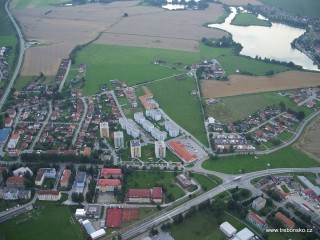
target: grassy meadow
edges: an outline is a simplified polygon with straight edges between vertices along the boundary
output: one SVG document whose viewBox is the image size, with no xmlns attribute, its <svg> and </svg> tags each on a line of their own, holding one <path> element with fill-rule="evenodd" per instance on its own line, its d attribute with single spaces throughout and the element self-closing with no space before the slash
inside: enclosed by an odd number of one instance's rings
<svg viewBox="0 0 320 240">
<path fill-rule="evenodd" d="M 276 168 L 296 168 L 319 167 L 320 164 L 303 153 L 290 146 L 266 155 L 260 155 L 258 159 L 255 159 L 254 155 L 245 155 L 225 157 L 221 157 L 217 160 L 213 161 L 208 160 L 203 162 L 202 165 L 203 168 L 220 172 L 232 174 L 238 174 L 239 170 L 243 169 L 245 173 L 269 169 Z M 270 167 L 266 166 L 270 162 Z"/>
<path fill-rule="evenodd" d="M 12 0 L 10 3 L 10 8 L 15 9 L 25 9 L 36 8 L 40 8 L 47 7 L 55 5 L 59 5 L 63 3 L 69 2 L 71 1 L 59 0 L 40 0 L 42 1 L 36 0 Z"/>
<path fill-rule="evenodd" d="M 262 19 L 257 18 L 257 15 L 250 13 L 238 13 L 235 17 L 231 22 L 232 25 L 245 26 L 263 26 L 270 27 L 271 25 L 271 23 L 265 20 L 260 20 Z"/>
<path fill-rule="evenodd" d="M 205 104 L 205 111 L 207 115 L 213 116 L 219 121 L 223 123 L 228 123 L 243 119 L 248 116 L 256 112 L 269 106 L 277 105 L 278 106 L 281 101 L 284 102 L 287 107 L 292 109 L 296 111 L 304 111 L 306 116 L 313 112 L 308 108 L 303 106 L 299 106 L 287 97 L 280 96 L 277 92 L 265 92 L 267 93 L 251 94 L 236 96 L 221 98 L 221 102 L 216 104 L 210 105 Z"/>
<path fill-rule="evenodd" d="M 24 214 L 13 219 L 1 223 L 0 230 L 0 239 L 23 240 L 27 240 L 31 239 L 36 240 L 40 240 L 44 239 L 49 240 L 63 239 L 76 240 L 80 240 L 87 239 L 80 225 L 73 215 L 70 208 L 66 206 L 60 205 L 56 203 L 39 203 L 39 202 L 35 205 L 39 205 L 39 209 Z M 18 225 L 16 223 L 17 221 L 28 218 L 30 216 L 32 216 L 32 220 Z"/>
</svg>

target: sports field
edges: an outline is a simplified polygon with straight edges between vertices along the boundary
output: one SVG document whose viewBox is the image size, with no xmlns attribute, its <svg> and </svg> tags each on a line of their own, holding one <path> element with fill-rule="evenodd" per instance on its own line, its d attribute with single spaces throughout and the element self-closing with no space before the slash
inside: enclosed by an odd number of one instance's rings
<svg viewBox="0 0 320 240">
<path fill-rule="evenodd" d="M 304 1 L 298 0 L 280 0 L 282 1 L 276 0 L 259 0 L 264 4 L 274 6 L 283 10 L 298 14 L 298 15 L 302 16 L 306 16 L 314 18 L 319 18 L 320 1 L 316 0 L 302 0 Z"/>
<path fill-rule="evenodd" d="M 64 206 L 54 203 L 38 203 L 37 201 L 36 205 L 39 205 L 39 209 L 22 215 L 16 218 L 9 220 L 5 222 L 1 223 L 0 230 L 0 239 L 21 240 L 44 240 L 42 239 L 51 240 L 61 239 L 76 240 L 82 240 L 86 239 L 86 235 L 83 232 L 80 225 L 73 215 L 69 207 Z M 32 216 L 32 220 L 18 225 L 15 223 L 20 220 L 25 219 L 30 216 Z"/>
<path fill-rule="evenodd" d="M 238 174 L 239 170 L 243 169 L 245 173 L 250 172 L 265 170 L 268 168 L 290 168 L 319 167 L 320 164 L 303 153 L 290 146 L 282 149 L 273 153 L 266 155 L 260 155 L 258 159 L 255 159 L 254 155 L 233 156 L 229 157 L 222 157 L 217 160 L 213 161 L 207 160 L 202 165 L 205 169 L 212 170 L 225 173 L 234 174 Z M 270 162 L 270 167 L 266 166 Z"/>
<path fill-rule="evenodd" d="M 259 110 L 263 109 L 269 106 L 278 106 L 280 102 L 284 102 L 287 107 L 292 109 L 296 111 L 304 111 L 306 115 L 312 113 L 312 110 L 308 108 L 303 106 L 299 106 L 287 97 L 283 97 L 278 94 L 278 92 L 265 92 L 265 93 L 241 95 L 237 96 L 227 97 L 221 98 L 219 103 L 208 105 L 207 103 L 205 106 L 205 111 L 207 115 L 215 118 L 219 121 L 223 123 L 230 123 L 239 120 L 241 120 L 248 116 L 253 114 Z"/>
</svg>

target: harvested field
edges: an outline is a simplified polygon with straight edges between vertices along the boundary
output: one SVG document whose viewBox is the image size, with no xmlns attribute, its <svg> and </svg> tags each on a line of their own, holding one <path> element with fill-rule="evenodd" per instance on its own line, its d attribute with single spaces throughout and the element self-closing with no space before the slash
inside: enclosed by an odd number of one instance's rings
<svg viewBox="0 0 320 240">
<path fill-rule="evenodd" d="M 67 56 L 76 45 L 87 43 L 103 32 L 102 36 L 96 42 L 102 44 L 107 44 L 133 46 L 139 46 L 164 49 L 170 49 L 192 51 L 198 51 L 199 41 L 202 37 L 219 38 L 227 33 L 220 30 L 207 28 L 201 26 L 207 22 L 214 22 L 222 13 L 222 6 L 217 4 L 210 4 L 209 8 L 203 11 L 169 11 L 159 8 L 139 6 L 137 1 L 131 1 L 127 2 L 116 2 L 108 4 L 102 4 L 96 3 L 70 7 L 52 7 L 21 9 L 13 9 L 13 15 L 19 21 L 27 40 L 34 40 L 47 44 L 42 46 L 35 46 L 28 50 L 26 54 L 27 56 L 22 69 L 21 76 L 28 76 L 37 75 L 42 72 L 48 75 L 57 73 L 57 67 L 61 60 Z M 128 13 L 129 16 L 123 18 L 124 13 Z"/>
<path fill-rule="evenodd" d="M 262 5 L 262 3 L 260 1 L 256 0 L 221 0 L 222 3 L 225 4 L 233 6 L 238 6 L 250 4 L 255 5 Z"/>
<path fill-rule="evenodd" d="M 226 34 L 220 30 L 207 28 L 201 26 L 205 23 L 215 21 L 222 13 L 222 9 L 220 5 L 210 4 L 209 8 L 203 11 L 169 11 L 163 10 L 147 14 L 140 14 L 140 7 L 130 8 L 128 12 L 129 16 L 128 18 L 123 18 L 121 22 L 110 28 L 106 31 L 96 43 L 122 45 L 157 48 L 171 49 L 189 51 L 198 51 L 198 42 L 204 37 L 215 38 L 219 38 Z"/>
<path fill-rule="evenodd" d="M 257 77 L 237 75 L 233 75 L 229 77 L 230 81 L 222 81 L 206 80 L 200 81 L 203 95 L 204 98 L 214 98 L 247 94 L 265 92 L 299 88 L 305 87 L 316 86 L 320 85 L 320 73 L 315 73 L 295 71 L 289 71 L 287 72 L 280 73 L 270 77 L 264 77 L 266 76 Z"/>
<path fill-rule="evenodd" d="M 311 157 L 317 160 L 318 161 L 320 161 L 320 150 L 319 146 L 320 138 L 320 117 L 319 117 L 309 125 L 305 132 L 301 137 L 297 143 L 294 145 L 300 150 L 301 150 Z"/>
</svg>

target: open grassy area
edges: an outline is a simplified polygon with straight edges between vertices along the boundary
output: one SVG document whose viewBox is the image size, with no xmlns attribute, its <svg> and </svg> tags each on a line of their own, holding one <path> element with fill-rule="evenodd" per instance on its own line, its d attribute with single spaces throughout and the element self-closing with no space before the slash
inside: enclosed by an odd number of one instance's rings
<svg viewBox="0 0 320 240">
<path fill-rule="evenodd" d="M 306 155 L 297 150 L 290 146 L 278 151 L 267 155 L 260 155 L 259 159 L 255 159 L 254 155 L 247 155 L 226 157 L 222 157 L 215 161 L 206 160 L 202 165 L 205 169 L 217 171 L 231 174 L 235 174 L 239 173 L 239 170 L 243 169 L 245 173 L 250 172 L 262 170 L 266 170 L 268 168 L 266 164 L 270 163 L 270 168 L 290 168 L 319 167 L 320 163 L 317 162 Z"/>
<path fill-rule="evenodd" d="M 216 184 L 213 180 L 206 176 L 201 174 L 194 173 L 192 174 L 192 178 L 194 178 L 201 186 L 201 188 L 205 191 L 211 190 L 212 189 L 218 186 L 218 184 Z"/>
<path fill-rule="evenodd" d="M 34 0 L 12 0 L 10 4 L 10 8 L 17 9 L 37 8 L 50 7 L 48 6 L 59 5 L 67 2 L 71 2 L 70 1 L 60 0 L 40 0 L 42 1 Z"/>
<path fill-rule="evenodd" d="M 148 189 L 158 185 L 164 186 L 166 189 L 166 194 L 170 194 L 171 193 L 173 195 L 174 199 L 178 199 L 184 195 L 183 191 L 174 183 L 174 176 L 173 172 L 167 172 L 159 171 L 151 172 L 153 171 L 148 172 L 144 171 L 134 171 L 128 178 L 126 187 L 126 191 L 131 188 L 139 189 L 148 188 Z"/>
<path fill-rule="evenodd" d="M 184 219 L 182 223 L 178 225 L 174 225 L 171 229 L 172 234 L 175 240 L 181 240 L 190 239 L 205 240 L 226 240 L 226 237 L 219 228 L 219 223 L 217 219 L 211 210 L 204 210 L 198 212 L 190 218 Z M 243 229 L 245 226 L 243 223 L 232 217 L 228 215 L 224 214 L 221 218 L 221 222 L 227 221 L 235 227 L 238 231 Z"/>
<path fill-rule="evenodd" d="M 16 218 L 8 220 L 8 221 L 1 223 L 0 232 L 0 239 L 21 240 L 27 240 L 31 239 L 36 240 L 43 240 L 41 239 L 52 240 L 61 239 L 78 240 L 87 239 L 80 225 L 73 215 L 70 208 L 56 203 L 39 203 L 35 204 L 40 206 L 38 210 L 33 210 Z M 16 222 L 23 219 L 25 219 L 29 216 L 32 216 L 32 220 L 18 225 L 17 226 Z"/>
<path fill-rule="evenodd" d="M 257 15 L 250 13 L 238 13 L 235 17 L 231 22 L 232 25 L 245 26 L 254 26 L 252 25 L 259 26 L 264 26 L 268 27 L 271 26 L 271 23 L 265 20 L 259 19 L 257 16 Z"/>
<path fill-rule="evenodd" d="M 190 94 L 192 91 L 197 89 L 196 86 L 195 80 L 191 78 L 187 78 L 186 80 L 177 80 L 174 78 L 164 80 L 160 81 L 149 84 L 146 86 L 150 89 L 160 106 L 171 118 L 201 141 L 203 144 L 208 145 L 203 120 L 201 115 L 199 99 Z"/>
<path fill-rule="evenodd" d="M 179 74 L 185 72 L 184 70 L 180 70 L 153 64 L 153 62 L 159 59 L 164 60 L 166 65 L 174 67 L 174 63 L 182 63 L 182 66 L 196 62 L 199 60 L 199 54 L 195 54 L 190 52 L 177 51 L 158 49 L 121 46 L 117 46 L 96 44 L 91 44 L 80 51 L 77 55 L 76 62 L 71 68 L 77 68 L 80 63 L 86 63 L 88 66 L 86 74 L 87 81 L 84 88 L 84 95 L 93 94 L 99 90 L 99 84 L 107 84 L 111 87 L 109 80 L 116 79 L 127 82 L 130 85 L 134 85 L 142 82 L 155 80 L 172 76 L 174 74 Z"/>
<path fill-rule="evenodd" d="M 304 1 L 298 0 L 280 0 L 282 1 L 274 0 L 259 0 L 264 4 L 274 6 L 283 10 L 298 14 L 298 15 L 302 16 L 306 16 L 314 18 L 319 18 L 320 1 L 312 0 L 302 0 Z"/>
<path fill-rule="evenodd" d="M 236 96 L 221 98 L 221 102 L 216 104 L 209 105 L 205 104 L 205 110 L 206 114 L 212 116 L 219 121 L 223 123 L 228 123 L 243 119 L 248 116 L 255 113 L 259 110 L 273 105 L 278 106 L 281 101 L 284 102 L 287 108 L 290 108 L 296 111 L 304 111 L 306 116 L 313 112 L 308 108 L 303 106 L 299 106 L 287 97 L 280 96 L 277 92 L 267 92 L 265 93 L 251 94 Z M 283 135 L 284 139 L 288 137 Z"/>
</svg>

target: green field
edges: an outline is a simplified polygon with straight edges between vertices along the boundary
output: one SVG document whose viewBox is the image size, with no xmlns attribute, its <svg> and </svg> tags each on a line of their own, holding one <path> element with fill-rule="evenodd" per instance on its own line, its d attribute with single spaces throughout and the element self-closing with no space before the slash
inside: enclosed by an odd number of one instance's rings
<svg viewBox="0 0 320 240">
<path fill-rule="evenodd" d="M 257 15 L 250 13 L 238 13 L 235 17 L 231 22 L 232 25 L 245 26 L 263 26 L 270 27 L 271 25 L 271 23 L 265 20 L 260 20 L 262 19 L 257 18 Z"/>
<path fill-rule="evenodd" d="M 243 223 L 232 217 L 228 215 L 224 214 L 219 220 L 216 218 L 211 210 L 201 210 L 203 211 L 198 211 L 195 215 L 190 218 L 184 219 L 182 223 L 178 225 L 174 225 L 171 229 L 172 235 L 175 240 L 195 239 L 200 240 L 226 240 L 226 237 L 219 228 L 219 226 L 222 222 L 227 221 L 235 227 L 238 231 L 242 230 L 245 226 Z"/>
<path fill-rule="evenodd" d="M 266 108 L 266 107 L 275 105 L 278 106 L 281 101 L 285 103 L 286 107 L 290 108 L 296 111 L 304 110 L 306 116 L 313 112 L 312 110 L 303 106 L 299 106 L 287 97 L 283 97 L 278 94 L 278 92 L 265 92 L 267 93 L 252 94 L 221 98 L 221 103 L 210 105 L 205 104 L 205 111 L 207 115 L 212 116 L 222 123 L 230 123 L 235 121 L 244 119 L 246 117 L 253 114 L 259 110 Z"/>
<path fill-rule="evenodd" d="M 282 1 L 276 0 L 259 0 L 264 4 L 274 6 L 283 10 L 297 14 L 301 16 L 306 16 L 314 18 L 319 18 L 320 16 L 319 10 L 320 8 L 320 1 L 316 0 L 302 0 L 304 1 L 298 0 L 280 0 Z"/>
<path fill-rule="evenodd" d="M 212 180 L 208 177 L 204 175 L 200 174 L 193 173 L 192 175 L 192 179 L 193 178 L 200 184 L 202 189 L 205 191 L 211 190 L 212 189 L 218 186 L 218 184 L 217 184 Z"/>
<path fill-rule="evenodd" d="M 239 170 L 243 169 L 245 173 L 250 172 L 262 170 L 266 170 L 268 168 L 294 168 L 319 167 L 320 165 L 319 163 L 310 158 L 306 155 L 297 150 L 292 147 L 287 147 L 280 150 L 270 154 L 264 155 L 260 155 L 259 159 L 255 159 L 254 155 L 247 155 L 226 157 L 222 157 L 217 160 L 213 161 L 208 160 L 202 163 L 202 167 L 206 169 L 225 173 L 234 174 L 238 174 Z M 266 167 L 268 163 L 270 163 L 270 167 Z"/>
<path fill-rule="evenodd" d="M 129 189 L 133 188 L 137 189 L 152 188 L 157 185 L 163 185 L 167 190 L 167 194 L 171 193 L 174 197 L 176 200 L 184 195 L 183 191 L 175 184 L 174 183 L 174 177 L 173 172 L 167 172 L 159 171 L 153 172 L 134 171 L 128 178 L 126 187 L 126 191 Z"/>
<path fill-rule="evenodd" d="M 10 2 L 10 8 L 17 9 L 25 9 L 36 8 L 40 8 L 47 7 L 55 5 L 59 5 L 63 3 L 69 2 L 71 1 L 59 0 L 40 0 L 42 1 L 36 0 L 14 0 Z"/>
<path fill-rule="evenodd" d="M 160 106 L 175 122 L 188 131 L 193 135 L 205 145 L 208 145 L 207 140 L 205 129 L 200 109 L 200 104 L 199 99 L 191 95 L 192 90 L 197 90 L 195 80 L 191 78 L 187 78 L 186 80 L 177 80 L 174 78 L 164 80 L 160 81 L 149 84 L 146 86 L 150 89 Z"/>
<path fill-rule="evenodd" d="M 38 203 L 39 209 L 22 215 L 16 218 L 8 220 L 8 221 L 1 223 L 0 230 L 0 239 L 21 240 L 44 240 L 42 239 L 51 240 L 61 239 L 76 240 L 82 240 L 87 238 L 81 229 L 80 225 L 73 215 L 69 207 L 63 206 L 59 204 L 55 203 Z M 17 226 L 16 222 L 23 219 L 25 219 L 29 216 L 32 216 L 32 220 L 18 225 Z"/>
<path fill-rule="evenodd" d="M 136 84 L 170 77 L 174 74 L 179 74 L 185 72 L 184 66 L 198 62 L 202 59 L 206 59 L 217 58 L 228 74 L 233 74 L 238 69 L 258 75 L 264 75 L 267 71 L 272 70 L 275 72 L 280 72 L 288 70 L 290 68 L 262 62 L 242 56 L 235 56 L 231 48 L 212 48 L 200 43 L 200 52 L 189 52 L 169 50 L 148 48 L 94 44 L 90 44 L 78 52 L 74 63 L 71 68 L 77 68 L 82 63 L 86 63 L 88 67 L 86 74 L 86 83 L 83 91 L 85 95 L 89 95 L 99 91 L 99 84 L 106 84 L 110 86 L 110 80 L 115 79 L 127 82 L 130 86 Z M 156 65 L 152 63 L 160 59 L 165 61 L 164 66 Z M 71 79 L 71 74 L 68 78 Z"/>
<path fill-rule="evenodd" d="M 0 21 L 1 25 L 0 30 L 0 47 L 4 46 L 8 47 L 12 47 L 12 48 L 9 55 L 8 62 L 11 67 L 12 67 L 14 61 L 15 51 L 16 48 L 18 43 L 18 39 L 17 39 L 15 30 L 12 24 L 10 19 L 7 14 L 4 7 L 4 1 L 1 1 L 0 6 Z"/>
</svg>

